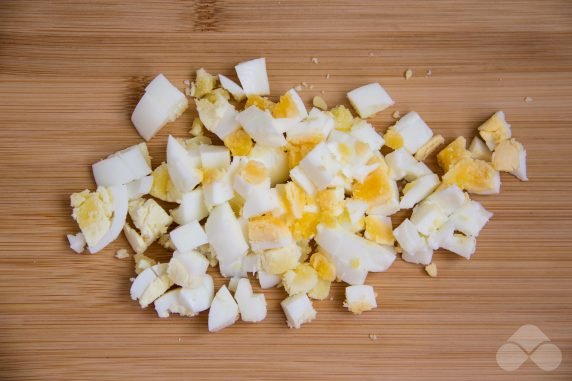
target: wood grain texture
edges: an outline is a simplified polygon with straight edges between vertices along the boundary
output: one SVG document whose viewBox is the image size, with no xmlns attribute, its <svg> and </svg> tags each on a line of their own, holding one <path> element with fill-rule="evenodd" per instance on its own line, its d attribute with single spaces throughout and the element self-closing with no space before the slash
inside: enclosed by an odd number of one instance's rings
<svg viewBox="0 0 572 381">
<path fill-rule="evenodd" d="M 0 380 L 216 379 L 349 379 L 452 380 L 469 379 L 570 380 L 572 376 L 572 159 L 572 4 L 569 0 L 505 1 L 230 1 L 2 1 L 0 10 Z M 76 231 L 68 204 L 68 194 L 93 186 L 90 164 L 114 151 L 141 141 L 128 119 L 147 81 L 161 71 L 179 87 L 199 67 L 229 75 L 237 61 L 266 55 L 274 96 L 305 80 L 315 87 L 302 93 L 306 101 L 321 93 L 330 105 L 345 102 L 345 91 L 375 80 L 381 82 L 398 103 L 372 121 L 381 132 L 390 125 L 392 110 L 417 110 L 434 130 L 449 139 L 458 135 L 473 136 L 476 127 L 496 110 L 506 111 L 515 135 L 528 148 L 530 181 L 524 184 L 504 174 L 501 195 L 477 198 L 496 214 L 479 238 L 477 254 L 471 262 L 442 251 L 435 255 L 440 277 L 428 278 L 422 268 L 399 261 L 388 272 L 367 277 L 379 294 L 380 309 L 355 317 L 341 307 L 343 286 L 333 287 L 334 300 L 316 303 L 319 319 L 300 330 L 288 330 L 278 302 L 285 296 L 283 290 L 268 291 L 269 317 L 260 325 L 239 323 L 217 334 L 207 334 L 207 317 L 158 319 L 152 309 L 142 310 L 128 298 L 133 261 L 113 259 L 114 250 L 128 246 L 123 237 L 97 256 L 78 256 L 68 249 L 64 234 Z M 523 324 L 538 325 L 562 351 L 563 361 L 557 371 L 543 372 L 530 362 L 511 374 L 497 367 L 496 350 Z M 185 135 L 195 113 L 191 110 L 149 142 L 155 165 L 163 159 L 167 134 Z M 154 257 L 167 258 L 165 251 L 155 245 L 150 252 Z M 404 69 L 413 68 L 414 79 L 403 80 Z"/>
</svg>

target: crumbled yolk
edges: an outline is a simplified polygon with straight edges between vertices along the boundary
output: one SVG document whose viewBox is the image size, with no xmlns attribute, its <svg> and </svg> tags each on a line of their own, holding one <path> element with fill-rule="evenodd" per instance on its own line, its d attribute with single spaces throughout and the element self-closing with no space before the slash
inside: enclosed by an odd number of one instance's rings
<svg viewBox="0 0 572 381">
<path fill-rule="evenodd" d="M 391 185 L 391 180 L 387 171 L 386 171 L 380 166 L 366 177 L 363 183 L 355 181 L 353 188 L 353 197 L 356 199 L 365 201 L 369 203 L 379 202 L 382 203 L 390 199 L 393 191 Z"/>
<path fill-rule="evenodd" d="M 229 148 L 233 156 L 247 156 L 250 152 L 253 147 L 253 141 L 249 135 L 241 128 L 240 128 L 225 137 L 223 142 L 225 146 Z"/>
<path fill-rule="evenodd" d="M 442 178 L 442 182 L 443 186 L 456 184 L 462 189 L 469 191 L 467 192 L 482 193 L 494 189 L 495 185 L 494 181 L 498 173 L 492 166 L 492 165 L 484 161 L 470 158 L 465 158 L 455 164 Z"/>
<path fill-rule="evenodd" d="M 248 236 L 251 241 L 255 242 L 274 241 L 291 235 L 291 234 L 285 222 L 281 219 L 268 214 L 266 215 L 250 218 L 248 222 Z"/>
<path fill-rule="evenodd" d="M 435 151 L 437 147 L 444 143 L 444 139 L 442 135 L 435 135 L 420 148 L 417 151 L 414 156 L 419 162 L 424 160 Z"/>
<path fill-rule="evenodd" d="M 487 144 L 487 145 L 491 150 L 493 148 L 501 142 L 511 137 L 511 131 L 509 126 L 504 118 L 504 114 L 500 112 L 496 112 L 484 123 L 478 128 L 480 134 L 483 139 Z"/>
<path fill-rule="evenodd" d="M 262 110 L 267 110 L 271 111 L 275 107 L 275 103 L 268 99 L 269 98 L 258 96 L 260 95 L 251 95 L 250 97 L 249 95 L 245 104 L 244 109 L 246 109 L 253 105 L 257 107 Z"/>
<path fill-rule="evenodd" d="M 217 103 L 216 102 L 219 97 L 225 98 L 227 100 L 231 99 L 230 98 L 230 95 L 227 90 L 226 90 L 222 88 L 217 88 L 205 95 L 205 99 L 209 100 L 209 102 L 213 103 Z"/>
<path fill-rule="evenodd" d="M 298 110 L 293 98 L 292 98 L 291 94 L 287 93 L 280 97 L 279 103 L 275 105 L 272 109 L 272 113 L 273 117 L 278 118 L 290 118 L 298 116 Z"/>
<path fill-rule="evenodd" d="M 464 137 L 460 136 L 452 142 L 441 151 L 439 153 L 437 156 L 437 160 L 440 167 L 447 171 L 455 164 L 461 160 L 465 158 L 470 158 L 471 154 L 466 148 L 466 141 Z"/>
<path fill-rule="evenodd" d="M 220 179 L 223 178 L 226 172 L 224 169 L 218 168 L 209 168 L 203 170 L 203 185 L 207 185 L 211 184 Z"/>
<path fill-rule="evenodd" d="M 290 211 L 295 218 L 301 218 L 305 204 L 307 199 L 306 194 L 302 188 L 293 182 L 289 182 L 284 185 L 284 194 L 287 201 L 287 205 Z"/>
<path fill-rule="evenodd" d="M 349 311 L 355 314 L 360 314 L 366 311 L 368 311 L 376 307 L 369 302 L 364 300 L 359 300 L 352 303 L 350 303 L 344 302 L 344 307 L 347 307 Z"/>
<path fill-rule="evenodd" d="M 324 111 L 327 110 L 328 107 L 326 102 L 323 98 L 319 96 L 315 96 L 313 99 L 313 106 L 319 109 Z"/>
<path fill-rule="evenodd" d="M 71 204 L 74 209 L 72 216 L 75 219 L 84 235 L 88 245 L 95 245 L 100 241 L 110 228 L 111 224 L 111 219 L 113 212 L 111 195 L 106 187 L 99 187 L 96 192 L 91 193 L 87 190 L 71 195 Z"/>
<path fill-rule="evenodd" d="M 318 280 L 318 276 L 315 270 L 311 266 L 306 263 L 300 263 L 295 269 L 285 272 L 282 276 L 282 282 L 286 291 L 287 291 L 289 295 L 293 295 L 301 293 L 307 293 L 317 285 Z"/>
<path fill-rule="evenodd" d="M 366 238 L 371 240 L 377 243 L 387 245 L 393 245 L 395 240 L 392 230 L 391 224 L 385 224 L 374 216 L 366 216 L 365 219 L 365 232 Z"/>
<path fill-rule="evenodd" d="M 520 154 L 524 149 L 522 145 L 514 139 L 503 140 L 496 148 L 492 156 L 492 164 L 496 170 L 510 172 L 516 170 L 520 165 Z"/>
<path fill-rule="evenodd" d="M 271 274 L 279 275 L 289 270 L 295 269 L 298 265 L 301 253 L 298 247 L 294 244 L 280 248 L 267 250 L 261 255 L 261 264 L 264 270 L 265 271 Z"/>
<path fill-rule="evenodd" d="M 317 203 L 320 209 L 320 221 L 326 225 L 332 227 L 336 226 L 338 223 L 338 217 L 343 213 L 344 209 L 343 196 L 343 191 L 340 198 L 340 193 L 335 189 L 330 188 L 319 191 L 316 197 Z"/>
<path fill-rule="evenodd" d="M 217 81 L 216 77 L 208 73 L 205 69 L 202 68 L 198 70 L 197 69 L 194 90 L 194 95 L 196 98 L 200 98 L 209 93 L 213 90 L 215 86 Z"/>
<path fill-rule="evenodd" d="M 152 174 L 153 180 L 152 187 L 150 191 L 150 195 L 161 200 L 169 202 L 175 202 L 179 201 L 181 197 L 181 193 L 177 189 L 171 181 L 169 176 L 167 164 L 163 163 L 155 169 Z"/>
<path fill-rule="evenodd" d="M 330 115 L 333 117 L 335 124 L 335 129 L 343 131 L 349 131 L 353 124 L 354 119 L 350 111 L 345 106 L 341 105 L 334 108 L 329 111 Z"/>
<path fill-rule="evenodd" d="M 320 278 L 319 277 L 318 282 L 314 288 L 308 292 L 308 296 L 313 299 L 319 300 L 323 300 L 327 298 L 330 292 L 331 282 Z"/>
<path fill-rule="evenodd" d="M 326 255 L 321 252 L 315 252 L 310 258 L 309 264 L 315 269 L 321 279 L 328 281 L 334 281 L 336 276 L 336 269 L 334 263 Z"/>
<path fill-rule="evenodd" d="M 245 201 L 240 195 L 236 194 L 233 198 L 228 201 L 231 208 L 232 209 L 236 216 L 240 216 L 242 208 L 243 208 Z"/>
<path fill-rule="evenodd" d="M 319 213 L 309 212 L 304 212 L 301 218 L 294 220 L 290 226 L 290 229 L 295 240 L 307 240 L 313 238 L 317 232 L 317 226 L 320 221 L 320 217 Z"/>
<path fill-rule="evenodd" d="M 255 160 L 250 160 L 240 169 L 239 176 L 247 182 L 251 184 L 259 184 L 268 178 L 269 175 L 266 166 L 262 163 Z"/>
<path fill-rule="evenodd" d="M 298 165 L 301 160 L 321 142 L 324 140 L 324 136 L 320 134 L 314 134 L 310 135 L 306 135 L 295 138 L 290 140 L 286 148 L 288 161 L 289 169 L 291 169 Z"/>
<path fill-rule="evenodd" d="M 385 145 L 395 150 L 396 150 L 403 147 L 404 143 L 402 136 L 396 131 L 391 127 L 386 131 L 386 132 L 384 136 Z"/>
<path fill-rule="evenodd" d="M 204 126 L 200 118 L 196 117 L 195 117 L 192 123 L 191 129 L 190 129 L 189 133 L 194 136 L 198 136 L 203 134 L 203 130 Z"/>
</svg>

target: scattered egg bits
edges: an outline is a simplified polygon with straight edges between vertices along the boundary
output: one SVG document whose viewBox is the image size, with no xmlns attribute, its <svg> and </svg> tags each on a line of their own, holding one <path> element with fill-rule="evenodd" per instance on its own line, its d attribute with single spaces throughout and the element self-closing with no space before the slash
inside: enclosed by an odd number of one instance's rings
<svg viewBox="0 0 572 381">
<path fill-rule="evenodd" d="M 131 296 L 143 309 L 152 304 L 161 319 L 173 314 L 191 317 L 208 310 L 208 331 L 217 332 L 240 320 L 253 324 L 264 320 L 268 312 L 264 294 L 254 292 L 251 279 L 258 279 L 259 290 L 282 286 L 287 296 L 281 303 L 289 328 L 299 328 L 317 318 L 315 302 L 328 298 L 332 281 L 346 282 L 344 307 L 356 315 L 377 308 L 377 292 L 365 283 L 370 272 L 387 272 L 400 253 L 403 261 L 423 265 L 430 277 L 438 276 L 433 258 L 436 249 L 444 249 L 468 259 L 475 255 L 476 239 L 492 215 L 481 203 L 470 199 L 470 194 L 499 194 L 501 170 L 526 181 L 526 150 L 514 137 L 503 112 L 497 112 L 481 125 L 468 147 L 464 137 L 457 137 L 438 152 L 436 160 L 445 173 L 440 177 L 423 162 L 445 142 L 444 136 L 436 135 L 415 110 L 404 115 L 381 136 L 367 119 L 395 104 L 380 83 L 366 84 L 346 94 L 358 117 L 343 105 L 329 108 L 321 97 L 315 97 L 309 112 L 295 89 L 290 89 L 276 100 L 269 99 L 270 89 L 264 57 L 236 65 L 237 82 L 222 74 L 215 76 L 200 68 L 186 92 L 195 103 L 198 115 L 190 127 L 191 138 L 167 136 L 166 161 L 153 168 L 146 143 L 134 145 L 93 164 L 92 171 L 98 189 L 71 194 L 72 216 L 81 231 L 67 236 L 71 249 L 80 254 L 86 248 L 95 254 L 117 238 L 122 229 L 134 253 L 136 277 L 131 286 Z M 188 98 L 161 74 L 150 82 L 131 116 L 135 129 L 148 141 L 166 124 L 177 119 L 188 107 Z M 143 254 L 155 242 L 174 253 L 169 261 L 161 264 Z M 208 268 L 217 266 L 221 275 L 230 281 L 216 290 Z M 394 229 L 391 216 L 400 210 L 411 210 L 411 215 Z M 204 133 L 207 129 L 225 144 L 216 146 Z M 156 199 L 175 205 L 167 210 Z M 392 150 L 386 156 L 380 153 L 384 145 Z M 122 249 L 121 258 L 129 256 Z"/>
</svg>

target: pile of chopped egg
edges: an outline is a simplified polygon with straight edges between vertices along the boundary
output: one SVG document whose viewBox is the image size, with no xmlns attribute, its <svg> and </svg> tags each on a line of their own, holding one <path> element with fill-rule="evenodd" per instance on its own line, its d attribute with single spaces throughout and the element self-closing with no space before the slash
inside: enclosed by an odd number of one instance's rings
<svg viewBox="0 0 572 381">
<path fill-rule="evenodd" d="M 364 284 L 369 273 L 388 271 L 399 253 L 404 261 L 423 265 L 430 276 L 438 275 L 433 256 L 436 249 L 444 249 L 468 259 L 476 252 L 476 238 L 493 215 L 468 194 L 499 194 L 501 170 L 526 181 L 526 151 L 514 137 L 502 111 L 496 112 L 480 128 L 468 147 L 464 136 L 455 139 L 436 154 L 444 175 L 435 174 L 423 161 L 444 144 L 444 137 L 435 135 L 419 114 L 411 110 L 381 135 L 366 119 L 395 103 L 380 83 L 371 83 L 348 92 L 348 100 L 358 116 L 342 104 L 328 110 L 323 98 L 313 100 L 316 107 L 309 111 L 294 88 L 272 101 L 264 57 L 238 64 L 235 68 L 240 85 L 224 75 L 214 76 L 201 68 L 187 93 L 195 103 L 198 114 L 190 127 L 191 138 L 168 136 L 165 162 L 152 166 L 146 143 L 135 144 L 92 165 L 97 189 L 71 194 L 72 215 L 81 232 L 68 236 L 71 248 L 80 254 L 86 246 L 92 254 L 103 249 L 123 232 L 133 250 L 137 276 L 132 283 L 131 296 L 143 309 L 152 303 L 159 317 L 175 314 L 192 317 L 208 309 L 208 331 L 218 331 L 233 324 L 239 319 L 254 323 L 266 319 L 267 306 L 264 294 L 252 291 L 251 279 L 257 279 L 261 290 L 280 286 L 287 295 L 281 304 L 289 327 L 298 328 L 316 318 L 315 303 L 329 297 L 332 282 L 346 282 L 344 307 L 356 315 L 378 307 L 374 287 Z M 132 115 L 132 122 L 143 139 L 150 140 L 164 125 L 177 119 L 188 108 L 188 98 L 161 74 L 148 84 Z M 144 253 L 155 241 L 174 254 L 167 263 L 159 263 Z M 215 266 L 229 282 L 216 290 L 208 269 Z M 411 215 L 395 228 L 390 216 L 403 209 L 411 209 Z M 174 205 L 166 211 L 155 199 Z M 385 145 L 391 150 L 384 156 L 380 150 Z M 211 137 L 223 143 L 214 145 Z"/>
</svg>

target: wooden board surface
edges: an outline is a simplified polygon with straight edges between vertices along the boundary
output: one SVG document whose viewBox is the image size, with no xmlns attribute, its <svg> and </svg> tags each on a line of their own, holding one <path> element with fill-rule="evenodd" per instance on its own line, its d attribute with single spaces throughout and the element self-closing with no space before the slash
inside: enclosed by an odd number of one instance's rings
<svg viewBox="0 0 572 381">
<path fill-rule="evenodd" d="M 569 0 L 507 1 L 232 1 L 2 1 L 0 12 L 0 380 L 165 379 L 348 379 L 357 375 L 367 379 L 415 380 L 420 379 L 449 380 L 469 379 L 568 380 L 572 379 L 572 205 L 570 192 L 572 184 L 572 4 Z M 449 139 L 459 135 L 473 137 L 476 127 L 498 108 L 506 111 L 515 136 L 527 146 L 530 182 L 524 184 L 504 174 L 501 195 L 477 198 L 496 215 L 479 237 L 477 255 L 470 261 L 442 251 L 435 255 L 440 277 L 428 278 L 422 268 L 399 261 L 386 273 L 369 275 L 368 280 L 378 291 L 380 308 L 357 317 L 342 309 L 342 285 L 334 287 L 333 300 L 316 303 L 319 319 L 300 330 L 288 330 L 278 302 L 285 296 L 283 290 L 268 291 L 269 317 L 259 326 L 240 323 L 217 334 L 207 334 L 207 313 L 195 318 L 158 319 L 152 309 L 142 310 L 128 296 L 133 261 L 113 259 L 114 250 L 128 246 L 123 237 L 97 256 L 79 256 L 68 249 L 64 234 L 76 231 L 67 199 L 70 193 L 94 186 L 89 164 L 117 150 L 141 141 L 128 119 L 146 83 L 160 71 L 179 86 L 199 67 L 229 75 L 238 61 L 265 55 L 274 96 L 303 81 L 315 86 L 302 93 L 306 102 L 321 92 L 329 104 L 345 102 L 345 91 L 375 80 L 383 84 L 398 104 L 372 121 L 383 132 L 390 124 L 392 110 L 417 110 L 434 130 Z M 557 370 L 545 373 L 529 361 L 515 372 L 506 372 L 497 365 L 496 350 L 523 324 L 536 324 L 562 351 L 562 362 Z M 195 113 L 191 110 L 149 142 L 155 164 L 163 160 L 167 134 L 184 136 Z M 412 67 L 415 78 L 405 82 L 402 72 Z M 163 249 L 154 246 L 151 255 L 166 259 Z"/>
</svg>

